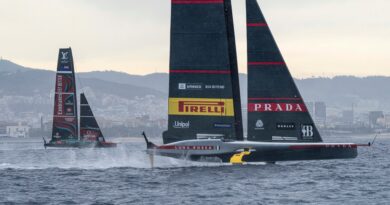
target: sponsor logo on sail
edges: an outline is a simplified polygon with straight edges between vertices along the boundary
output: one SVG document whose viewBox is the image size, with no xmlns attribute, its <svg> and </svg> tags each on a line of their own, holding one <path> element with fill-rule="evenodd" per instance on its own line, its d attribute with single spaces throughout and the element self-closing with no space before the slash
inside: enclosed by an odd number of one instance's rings
<svg viewBox="0 0 390 205">
<path fill-rule="evenodd" d="M 301 127 L 301 133 L 303 138 L 306 139 L 312 139 L 314 135 L 314 126 L 310 124 L 302 124 Z"/>
<path fill-rule="evenodd" d="M 61 63 L 68 63 L 69 61 L 69 52 L 67 51 L 63 52 L 65 51 L 61 51 L 61 58 L 60 56 Z"/>
<path fill-rule="evenodd" d="M 95 130 L 85 130 L 85 128 L 81 128 L 80 131 L 81 135 L 82 135 L 84 140 L 89 141 L 96 141 L 98 139 L 99 135 L 99 131 Z"/>
<path fill-rule="evenodd" d="M 97 136 L 98 134 L 98 132 L 94 130 L 86 130 L 86 135 L 90 135 Z"/>
<path fill-rule="evenodd" d="M 169 98 L 169 115 L 189 115 L 210 116 L 234 116 L 233 103 L 233 99 L 219 99 L 197 98 Z"/>
<path fill-rule="evenodd" d="M 276 123 L 276 129 L 281 130 L 294 130 L 295 128 L 295 123 Z"/>
<path fill-rule="evenodd" d="M 62 115 L 63 113 L 63 106 L 62 89 L 62 77 L 63 76 L 59 75 L 57 77 L 57 93 L 60 93 L 58 94 L 57 95 L 57 115 Z"/>
<path fill-rule="evenodd" d="M 179 83 L 178 85 L 178 89 L 181 90 L 185 90 L 186 88 L 186 83 Z"/>
<path fill-rule="evenodd" d="M 249 103 L 248 106 L 248 111 L 251 112 L 307 112 L 307 110 L 306 106 L 302 103 Z"/>
<path fill-rule="evenodd" d="M 73 94 L 68 94 L 71 95 L 72 95 L 72 98 L 67 100 L 66 102 L 65 100 L 65 105 L 74 105 L 73 101 Z"/>
<path fill-rule="evenodd" d="M 74 122 L 75 120 L 75 118 L 73 117 L 66 117 L 65 120 L 67 122 Z"/>
<path fill-rule="evenodd" d="M 72 107 L 68 107 L 67 106 L 65 115 L 68 116 L 73 116 L 74 115 L 74 111 Z"/>
<path fill-rule="evenodd" d="M 205 85 L 205 89 L 225 89 L 225 85 Z"/>
<path fill-rule="evenodd" d="M 203 87 L 201 83 L 179 83 L 178 85 L 178 89 L 181 90 L 202 90 L 202 86 Z"/>
<path fill-rule="evenodd" d="M 174 121 L 173 126 L 173 128 L 177 128 L 182 129 L 188 128 L 190 127 L 190 123 L 189 121 L 185 122 L 179 121 Z"/>
<path fill-rule="evenodd" d="M 68 53 L 70 52 L 65 51 L 67 52 L 61 52 L 61 60 L 67 60 L 68 58 Z"/>
<path fill-rule="evenodd" d="M 263 121 L 259 119 L 258 121 L 257 119 L 255 126 L 255 130 L 263 130 L 264 129 L 264 125 Z"/>
<path fill-rule="evenodd" d="M 217 128 L 231 128 L 232 126 L 232 124 L 226 123 L 214 123 L 214 127 Z"/>
<path fill-rule="evenodd" d="M 56 134 L 52 137 L 57 139 L 61 138 L 61 137 L 57 131 Z"/>
<path fill-rule="evenodd" d="M 69 71 L 70 70 L 70 66 L 69 65 L 66 65 L 62 66 L 60 70 L 63 71 Z"/>
<path fill-rule="evenodd" d="M 179 104 L 179 112 L 183 112 L 190 113 L 188 112 L 197 113 L 213 113 L 224 114 L 225 112 L 225 103 L 223 102 L 215 102 L 211 101 L 207 102 L 189 101 L 180 101 Z"/>
</svg>

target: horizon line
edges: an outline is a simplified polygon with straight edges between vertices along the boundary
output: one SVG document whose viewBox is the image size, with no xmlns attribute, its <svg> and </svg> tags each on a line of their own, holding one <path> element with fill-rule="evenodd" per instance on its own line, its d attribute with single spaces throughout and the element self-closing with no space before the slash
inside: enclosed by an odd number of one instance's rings
<svg viewBox="0 0 390 205">
<path fill-rule="evenodd" d="M 358 78 L 379 77 L 390 77 L 390 75 L 382 75 L 378 74 L 368 75 L 364 75 L 344 74 L 332 74 L 328 75 L 324 74 L 326 75 L 317 75 L 305 76 L 299 77 L 293 76 L 294 79 L 298 79 L 302 80 L 303 79 L 324 78 L 329 78 L 331 79 L 337 77 L 354 77 Z M 119 70 L 108 69 L 104 70 L 96 69 L 97 70 L 83 71 L 77 71 L 76 69 L 75 73 L 80 73 L 101 72 L 113 72 L 126 74 L 134 76 L 145 76 L 155 74 L 169 74 L 169 70 L 168 72 L 161 71 L 157 71 L 149 73 L 140 74 L 136 74 Z M 0 59 L 0 63 L 2 61 L 7 61 L 11 63 L 26 69 L 38 70 L 42 70 L 47 71 L 56 72 L 56 69 L 46 68 L 40 68 L 28 67 L 14 62 L 14 61 L 4 58 L 1 55 Z M 247 75 L 247 73 L 245 72 L 239 72 L 239 74 L 242 74 Z"/>
</svg>

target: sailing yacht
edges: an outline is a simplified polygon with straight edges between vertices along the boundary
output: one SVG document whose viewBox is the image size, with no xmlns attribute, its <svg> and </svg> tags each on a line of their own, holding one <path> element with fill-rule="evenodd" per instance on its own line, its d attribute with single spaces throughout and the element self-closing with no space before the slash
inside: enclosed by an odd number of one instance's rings
<svg viewBox="0 0 390 205">
<path fill-rule="evenodd" d="M 55 91 L 53 121 L 52 134 L 52 138 L 48 143 L 44 138 L 44 147 L 51 147 L 64 148 L 73 147 L 77 148 L 98 147 L 116 147 L 115 143 L 105 141 L 105 139 L 93 114 L 84 93 L 81 94 L 81 99 L 80 108 L 81 112 L 80 121 L 80 129 L 79 129 L 77 105 L 76 85 L 74 68 L 73 57 L 71 48 L 64 48 L 59 50 L 58 64 L 57 67 Z"/>
<path fill-rule="evenodd" d="M 163 145 L 158 146 L 149 141 L 143 132 L 147 145 L 147 152 L 152 155 L 157 155 L 194 160 L 205 160 L 215 158 L 223 162 L 237 163 L 250 162 L 270 162 L 300 160 L 345 159 L 357 157 L 357 147 L 362 146 L 369 146 L 369 144 L 341 143 L 324 143 L 310 115 L 302 97 L 292 77 L 256 0 L 246 0 L 247 21 L 248 63 L 248 129 L 247 140 L 243 136 L 241 109 L 236 52 L 231 0 L 172 0 L 170 71 L 169 93 L 168 130 L 163 133 Z"/>
</svg>

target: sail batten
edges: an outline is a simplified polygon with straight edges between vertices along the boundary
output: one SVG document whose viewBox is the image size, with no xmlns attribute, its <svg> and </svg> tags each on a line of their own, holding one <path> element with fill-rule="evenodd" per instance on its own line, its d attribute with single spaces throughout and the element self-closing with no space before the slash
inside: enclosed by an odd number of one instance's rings
<svg viewBox="0 0 390 205">
<path fill-rule="evenodd" d="M 322 140 L 297 87 L 291 75 L 267 23 L 256 0 L 246 0 L 247 18 L 248 72 L 248 140 L 257 141 L 299 142 L 320 142 Z"/>
</svg>

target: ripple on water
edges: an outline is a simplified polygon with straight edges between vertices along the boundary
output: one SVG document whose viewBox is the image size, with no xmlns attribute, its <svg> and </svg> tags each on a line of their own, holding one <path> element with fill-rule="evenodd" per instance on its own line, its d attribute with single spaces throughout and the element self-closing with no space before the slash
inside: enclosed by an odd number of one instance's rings
<svg viewBox="0 0 390 205">
<path fill-rule="evenodd" d="M 203 163 L 189 162 L 161 157 L 155 157 L 156 169 L 150 169 L 148 156 L 139 149 L 139 145 L 121 145 L 118 149 L 98 150 L 46 150 L 35 148 L 25 149 L 18 144 L 17 149 L 0 150 L 0 203 L 43 204 L 47 203 L 68 204 L 111 204 L 240 204 L 386 204 L 390 199 L 390 165 L 389 140 L 384 140 L 377 144 L 378 148 L 361 152 L 359 158 L 352 160 L 312 161 L 304 162 L 286 162 L 273 165 L 263 164 L 237 166 L 215 163 L 211 164 Z"/>
</svg>

